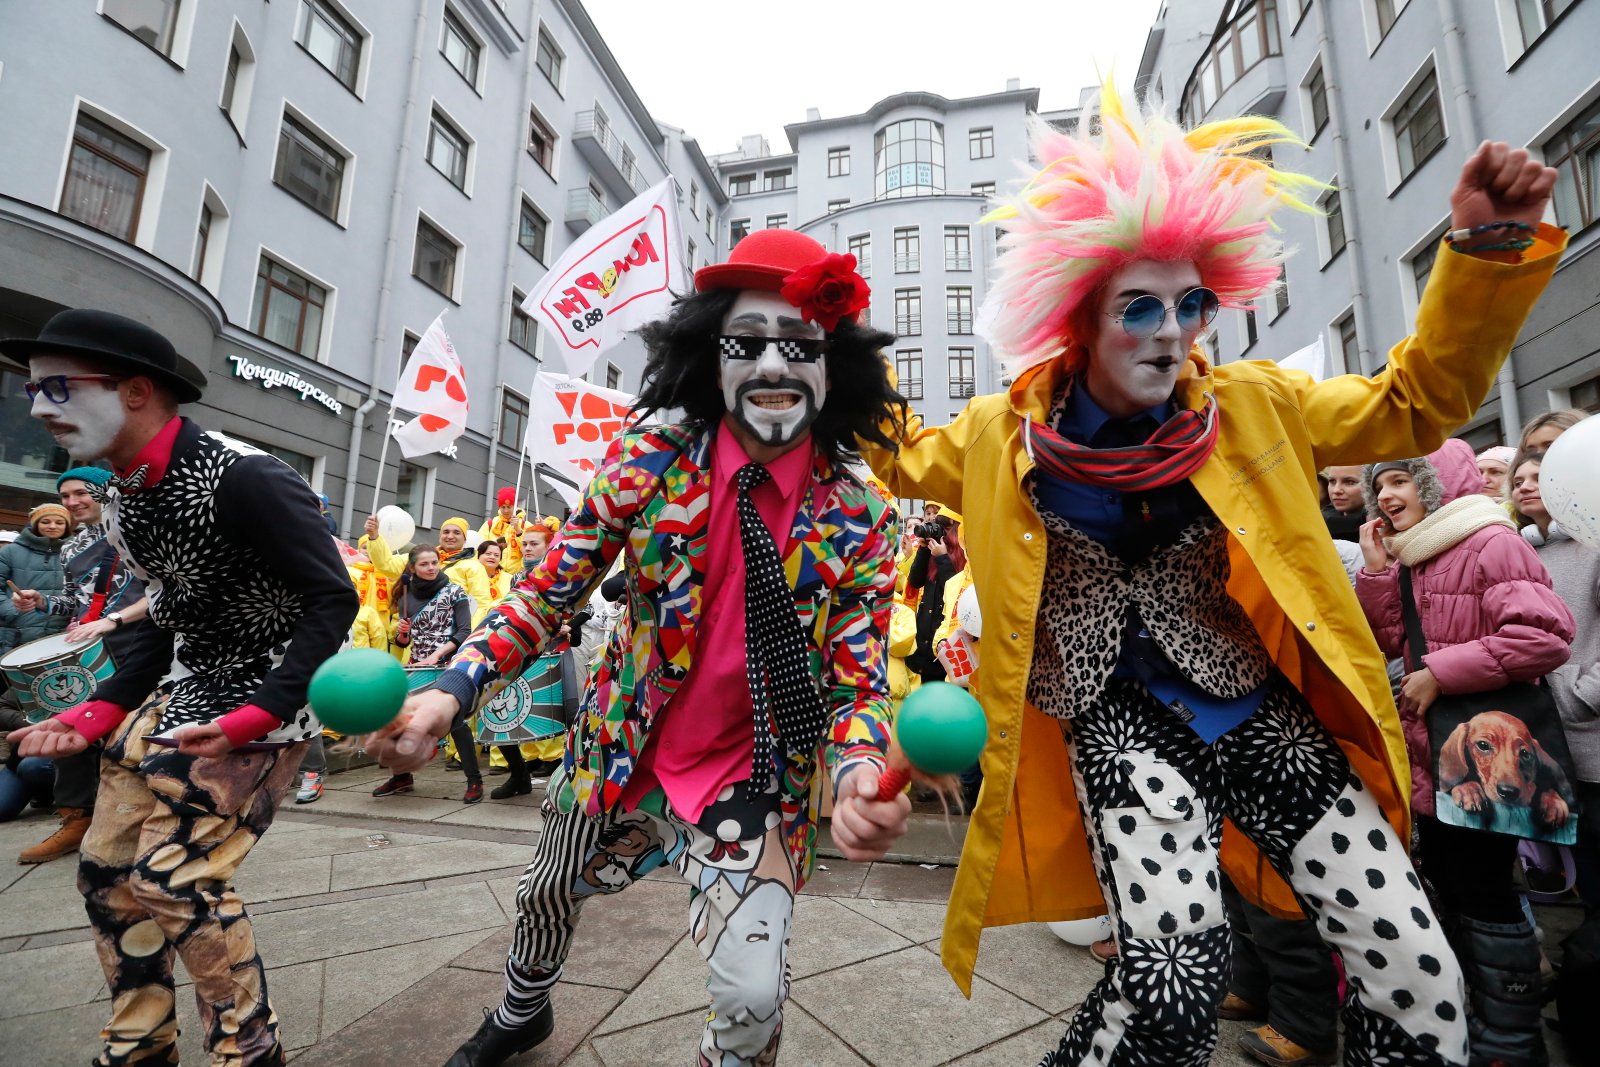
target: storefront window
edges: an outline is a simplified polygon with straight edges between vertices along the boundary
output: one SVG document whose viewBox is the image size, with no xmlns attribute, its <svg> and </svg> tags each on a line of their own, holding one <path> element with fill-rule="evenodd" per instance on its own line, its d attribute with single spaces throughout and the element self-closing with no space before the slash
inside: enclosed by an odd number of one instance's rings
<svg viewBox="0 0 1600 1067">
<path fill-rule="evenodd" d="M 0 528 L 16 529 L 25 523 L 27 512 L 36 504 L 56 498 L 55 477 L 70 466 L 66 452 L 56 445 L 42 423 L 29 415 L 31 405 L 24 389 L 25 376 L 7 371 L 0 371 Z"/>
<path fill-rule="evenodd" d="M 314 457 L 275 445 L 253 439 L 240 434 L 229 432 L 227 436 L 252 446 L 283 461 L 296 471 L 308 485 L 313 485 L 315 462 Z"/>
</svg>

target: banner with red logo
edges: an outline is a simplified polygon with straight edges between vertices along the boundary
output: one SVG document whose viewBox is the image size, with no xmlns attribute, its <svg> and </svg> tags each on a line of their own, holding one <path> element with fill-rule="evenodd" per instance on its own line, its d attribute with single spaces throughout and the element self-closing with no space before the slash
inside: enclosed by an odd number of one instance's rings
<svg viewBox="0 0 1600 1067">
<path fill-rule="evenodd" d="M 543 462 L 568 473 L 580 487 L 586 486 L 610 444 L 632 421 L 630 410 L 636 398 L 622 391 L 596 386 L 576 378 L 547 373 L 538 373 L 532 392 L 530 418 L 525 444 L 527 452 L 536 462 Z"/>
<path fill-rule="evenodd" d="M 401 372 L 392 407 L 417 414 L 416 418 L 392 431 L 406 458 L 447 450 L 464 431 L 469 411 L 464 369 L 442 326 L 442 312 L 419 341 Z"/>
<path fill-rule="evenodd" d="M 573 243 L 522 303 L 522 310 L 544 325 L 572 376 L 583 376 L 593 365 L 598 356 L 620 340 L 625 333 L 666 315 L 672 301 L 671 287 L 686 288 L 687 279 L 680 257 L 674 184 L 670 176 L 634 199 L 617 212 L 595 224 Z"/>
</svg>

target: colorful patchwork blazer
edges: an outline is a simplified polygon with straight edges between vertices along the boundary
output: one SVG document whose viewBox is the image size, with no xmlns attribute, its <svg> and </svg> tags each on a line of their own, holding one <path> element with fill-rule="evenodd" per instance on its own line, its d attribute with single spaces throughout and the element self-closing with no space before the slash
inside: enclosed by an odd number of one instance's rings
<svg viewBox="0 0 1600 1067">
<path fill-rule="evenodd" d="M 560 810 L 596 814 L 615 807 L 639 758 L 653 722 L 692 669 L 704 590 L 711 480 L 706 476 L 716 429 L 674 424 L 626 433 L 615 440 L 582 501 L 546 555 L 474 633 L 454 659 L 440 688 L 460 694 L 467 680 L 479 692 L 500 677 L 514 677 L 541 652 L 563 620 L 578 607 L 622 552 L 628 590 L 622 616 L 591 681 L 567 740 L 563 768 L 551 782 L 550 796 Z M 790 534 L 784 561 L 798 613 L 810 638 L 811 665 L 832 715 L 827 733 L 803 752 L 774 746 L 785 834 L 802 879 L 810 872 L 816 835 L 814 810 L 820 798 L 819 751 L 830 774 L 858 760 L 882 766 L 888 738 L 886 635 L 896 576 L 897 512 L 880 491 L 818 453 Z"/>
</svg>

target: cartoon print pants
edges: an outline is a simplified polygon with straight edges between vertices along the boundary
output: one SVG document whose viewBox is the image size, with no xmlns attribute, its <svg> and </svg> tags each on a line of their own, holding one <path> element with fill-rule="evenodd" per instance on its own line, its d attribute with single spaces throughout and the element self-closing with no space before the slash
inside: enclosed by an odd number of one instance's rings
<svg viewBox="0 0 1600 1067">
<path fill-rule="evenodd" d="M 102 761 L 94 821 L 81 846 L 78 880 L 111 996 L 111 1017 L 101 1034 L 105 1045 L 98 1064 L 176 1065 L 178 1030 L 173 971 L 175 953 L 193 980 L 205 1046 L 215 1067 L 241 1067 L 278 1061 L 277 1019 L 270 1008 L 266 977 L 243 903 L 230 884 L 235 871 L 273 819 L 278 802 L 296 778 L 305 743 L 274 750 L 236 752 L 220 758 L 199 758 L 145 743 L 160 717 L 165 698 L 157 697 L 129 717 L 111 737 Z"/>
<path fill-rule="evenodd" d="M 517 887 L 518 914 L 509 963 L 527 980 L 547 990 L 558 979 L 584 902 L 597 894 L 619 893 L 655 868 L 669 863 L 690 886 L 688 933 L 708 963 L 711 1006 L 698 1051 L 700 1067 L 735 1067 L 776 1064 L 783 1008 L 790 984 L 787 960 L 796 881 L 792 858 L 782 839 L 775 779 L 766 793 L 751 797 L 743 785 L 726 787 L 695 824 L 683 820 L 664 802 L 655 813 L 649 800 L 634 812 L 614 811 L 593 819 L 580 813 L 559 814 L 547 800 L 543 808 L 545 823 L 536 854 Z"/>
<path fill-rule="evenodd" d="M 1120 954 L 1075 1013 L 1057 1049 L 1045 1056 L 1039 1067 L 1205 1067 L 1218 1037 L 1217 1014 L 1229 974 L 1230 939 L 1220 892 L 1218 853 L 1224 815 L 1257 844 L 1265 858 L 1288 880 L 1325 940 L 1342 954 L 1351 991 L 1344 1008 L 1346 1065 L 1426 1067 L 1467 1062 L 1467 1034 L 1462 973 L 1397 836 L 1333 739 L 1291 684 L 1279 676 L 1257 713 L 1209 746 L 1137 682 L 1114 679 L 1091 711 L 1062 723 L 1074 769 L 1074 781 L 1098 876 L 1116 929 Z"/>
</svg>

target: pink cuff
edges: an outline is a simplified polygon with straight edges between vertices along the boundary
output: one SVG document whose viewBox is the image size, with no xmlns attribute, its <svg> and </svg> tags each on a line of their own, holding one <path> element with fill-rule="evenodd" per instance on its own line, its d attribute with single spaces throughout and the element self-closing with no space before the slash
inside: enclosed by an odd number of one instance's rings
<svg viewBox="0 0 1600 1067">
<path fill-rule="evenodd" d="M 117 727 L 126 716 L 129 710 L 106 700 L 91 700 L 58 714 L 55 718 L 67 724 L 91 743 L 101 739 Z"/>
<path fill-rule="evenodd" d="M 217 718 L 215 722 L 235 748 L 257 740 L 274 729 L 284 725 L 284 721 L 272 712 L 253 704 L 246 704 Z"/>
</svg>

